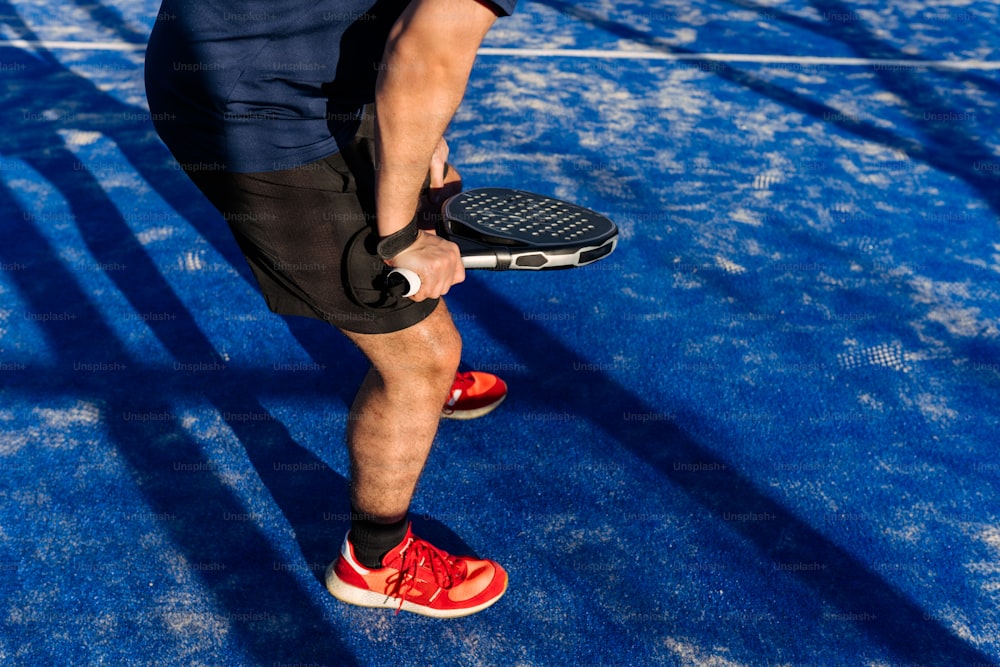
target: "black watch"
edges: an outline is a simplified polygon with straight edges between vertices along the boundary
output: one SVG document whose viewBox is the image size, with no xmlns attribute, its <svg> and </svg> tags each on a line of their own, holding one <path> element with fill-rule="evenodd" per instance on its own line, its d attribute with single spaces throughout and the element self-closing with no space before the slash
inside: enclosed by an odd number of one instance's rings
<svg viewBox="0 0 1000 667">
<path fill-rule="evenodd" d="M 381 237 L 376 249 L 377 255 L 384 261 L 388 261 L 408 248 L 419 238 L 419 229 L 417 221 L 417 216 L 415 216 L 406 226 L 390 235 L 385 237 Z"/>
</svg>

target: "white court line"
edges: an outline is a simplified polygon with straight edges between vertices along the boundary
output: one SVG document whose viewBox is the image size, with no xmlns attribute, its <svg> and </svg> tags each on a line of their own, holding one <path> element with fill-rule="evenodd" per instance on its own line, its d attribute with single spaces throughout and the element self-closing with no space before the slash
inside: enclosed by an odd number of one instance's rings
<svg viewBox="0 0 1000 667">
<path fill-rule="evenodd" d="M 874 59 L 866 58 L 720 53 L 674 53 L 655 51 L 621 50 L 612 51 L 608 50 L 489 48 L 481 48 L 478 55 L 525 57 L 560 57 L 590 59 L 622 59 L 680 61 L 704 61 L 733 63 L 818 65 L 848 67 L 923 68 L 969 70 L 1000 70 L 1000 62 L 975 60 L 946 60 Z"/>
<path fill-rule="evenodd" d="M 964 60 L 873 59 L 867 58 L 750 54 L 712 53 L 673 53 L 657 51 L 578 49 L 536 49 L 483 47 L 477 52 L 483 56 L 500 56 L 526 58 L 557 58 L 678 61 L 701 61 L 729 63 L 818 65 L 836 67 L 924 68 L 960 70 L 1000 70 L 1000 61 Z M 51 50 L 79 50 L 132 52 L 144 50 L 146 45 L 113 41 L 109 42 L 1 40 L 0 47 L 4 46 L 27 49 L 40 48 Z"/>
<path fill-rule="evenodd" d="M 25 49 L 68 50 L 119 51 L 119 52 L 142 51 L 146 49 L 146 44 L 139 44 L 116 41 L 108 42 L 55 41 L 45 40 L 1 40 L 0 47 L 11 47 Z"/>
</svg>

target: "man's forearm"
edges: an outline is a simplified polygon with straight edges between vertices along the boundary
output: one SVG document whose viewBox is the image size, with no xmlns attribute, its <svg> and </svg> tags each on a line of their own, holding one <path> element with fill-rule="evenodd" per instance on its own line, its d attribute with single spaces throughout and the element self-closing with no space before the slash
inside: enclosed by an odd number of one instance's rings
<svg viewBox="0 0 1000 667">
<path fill-rule="evenodd" d="M 408 224 L 416 211 L 419 194 L 426 177 L 434 150 L 462 100 L 478 47 L 495 19 L 494 11 L 475 0 L 414 0 L 394 27 L 386 48 L 376 93 L 377 158 L 378 164 L 376 200 L 380 236 L 387 236 Z"/>
</svg>

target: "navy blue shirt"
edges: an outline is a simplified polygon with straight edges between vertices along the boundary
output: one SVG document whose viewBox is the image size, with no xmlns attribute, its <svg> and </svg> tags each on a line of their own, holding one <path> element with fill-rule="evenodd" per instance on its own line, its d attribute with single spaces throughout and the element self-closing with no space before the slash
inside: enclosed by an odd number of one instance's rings
<svg viewBox="0 0 1000 667">
<path fill-rule="evenodd" d="M 147 96 L 156 129 L 177 159 L 192 169 L 256 172 L 292 168 L 336 153 L 339 144 L 352 138 L 359 124 L 362 106 L 374 100 L 375 83 L 388 32 L 408 3 L 403 0 L 164 0 L 148 43 L 145 71 Z M 517 0 L 490 0 L 499 15 L 511 13 Z"/>
</svg>

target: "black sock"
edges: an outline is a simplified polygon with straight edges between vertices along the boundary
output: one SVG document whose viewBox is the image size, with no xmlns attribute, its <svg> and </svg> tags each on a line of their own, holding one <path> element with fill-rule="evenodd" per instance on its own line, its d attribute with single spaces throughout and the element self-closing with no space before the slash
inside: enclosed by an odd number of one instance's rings
<svg viewBox="0 0 1000 667">
<path fill-rule="evenodd" d="M 351 526 L 348 537 L 354 548 L 355 554 L 360 564 L 368 568 L 376 569 L 383 567 L 382 560 L 387 553 L 402 542 L 407 532 L 408 521 L 406 517 L 397 522 L 391 523 L 380 523 L 374 520 L 372 516 L 352 510 Z"/>
</svg>

